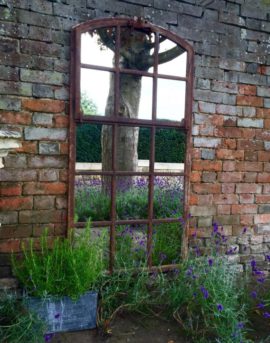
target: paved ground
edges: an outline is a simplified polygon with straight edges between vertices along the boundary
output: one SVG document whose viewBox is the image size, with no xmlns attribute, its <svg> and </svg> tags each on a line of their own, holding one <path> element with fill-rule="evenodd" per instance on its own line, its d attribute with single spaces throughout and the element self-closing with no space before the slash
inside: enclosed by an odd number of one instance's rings
<svg viewBox="0 0 270 343">
<path fill-rule="evenodd" d="M 76 332 L 56 334 L 50 343 L 127 343 L 189 343 L 189 341 L 185 339 L 177 323 L 173 321 L 168 322 L 157 318 L 146 318 L 136 315 L 124 314 L 117 317 L 111 327 L 112 331 L 111 336 L 104 337 L 96 330 L 89 330 Z"/>
</svg>

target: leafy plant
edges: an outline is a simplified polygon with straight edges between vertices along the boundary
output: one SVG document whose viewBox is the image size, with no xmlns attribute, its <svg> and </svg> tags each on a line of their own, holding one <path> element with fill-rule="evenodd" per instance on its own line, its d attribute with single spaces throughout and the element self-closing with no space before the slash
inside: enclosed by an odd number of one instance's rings
<svg viewBox="0 0 270 343">
<path fill-rule="evenodd" d="M 90 289 L 94 288 L 98 279 L 104 270 L 104 240 L 102 236 L 96 238 L 92 238 L 90 232 L 89 227 L 78 237 L 72 240 L 72 234 L 67 238 L 55 238 L 50 249 L 50 239 L 46 230 L 40 241 L 41 251 L 35 251 L 34 248 L 33 240 L 30 240 L 29 247 L 23 246 L 23 260 L 17 260 L 13 255 L 12 260 L 14 273 L 23 286 L 29 294 L 40 297 L 47 296 L 56 296 L 54 297 L 69 296 L 75 299 Z"/>
<path fill-rule="evenodd" d="M 36 342 L 34 343 L 44 342 L 44 327 L 42 322 L 33 314 L 25 309 L 22 302 L 18 300 L 16 294 L 8 292 L 0 293 L 0 332 L 1 342 L 8 343 L 23 343 Z"/>
</svg>

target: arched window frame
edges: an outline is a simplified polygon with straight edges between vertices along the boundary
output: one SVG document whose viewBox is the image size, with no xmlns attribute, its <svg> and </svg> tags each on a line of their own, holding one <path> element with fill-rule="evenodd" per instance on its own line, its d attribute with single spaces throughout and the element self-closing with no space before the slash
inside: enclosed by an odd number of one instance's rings
<svg viewBox="0 0 270 343">
<path fill-rule="evenodd" d="M 186 136 L 186 152 L 184 169 L 184 173 L 180 174 L 184 176 L 184 232 L 182 242 L 182 256 L 186 256 L 188 247 L 188 228 L 189 208 L 188 204 L 189 194 L 189 183 L 191 166 L 192 126 L 193 75 L 194 65 L 194 54 L 192 46 L 179 36 L 161 27 L 153 25 L 146 21 L 140 19 L 120 18 L 104 18 L 87 21 L 74 27 L 71 34 L 71 70 L 70 93 L 70 103 L 69 107 L 70 117 L 70 130 L 69 141 L 70 145 L 69 154 L 69 181 L 68 204 L 68 228 L 77 227 L 83 227 L 84 223 L 74 223 L 74 194 L 76 154 L 76 124 L 81 123 L 110 124 L 113 128 L 113 137 L 115 137 L 115 132 L 117 125 L 145 126 L 151 128 L 150 163 L 148 177 L 149 175 L 149 207 L 147 220 L 117 220 L 115 210 L 115 188 L 112 183 L 111 220 L 106 222 L 94 222 L 95 226 L 110 225 L 110 270 L 113 270 L 115 250 L 115 226 L 130 223 L 146 223 L 148 227 L 147 249 L 148 253 L 148 265 L 149 269 L 155 269 L 152 265 L 151 252 L 153 224 L 158 223 L 166 223 L 175 222 L 179 220 L 175 218 L 153 219 L 153 181 L 155 176 L 161 174 L 154 171 L 155 139 L 155 132 L 157 128 L 176 128 L 185 132 Z M 158 39 L 159 35 L 164 36 L 179 45 L 186 50 L 187 54 L 186 77 L 176 77 L 177 80 L 182 80 L 186 82 L 185 103 L 185 114 L 184 118 L 181 122 L 156 119 L 156 112 L 157 82 L 154 82 L 153 91 L 153 115 L 151 120 L 145 119 L 137 119 L 121 118 L 114 115 L 110 117 L 98 116 L 93 115 L 89 116 L 84 116 L 80 109 L 80 83 L 81 55 L 81 34 L 95 29 L 107 27 L 116 27 L 116 45 L 115 49 L 116 61 L 119 60 L 120 30 L 123 26 L 132 27 L 136 29 L 147 29 L 154 33 L 156 37 L 155 41 L 156 43 L 155 55 L 157 56 Z M 113 71 L 118 77 L 116 77 L 115 98 L 115 114 L 117 111 L 119 92 L 119 88 L 117 88 L 117 80 L 122 71 L 116 62 L 116 66 L 112 68 L 96 68 L 99 70 Z M 122 173 L 113 169 L 111 173 L 113 181 L 117 175 L 124 175 Z M 157 68 L 154 67 L 153 77 L 156 81 L 158 77 Z M 175 268 L 175 265 L 168 265 L 161 269 L 167 270 Z M 168 173 L 163 173 L 169 176 L 179 176 L 179 173 Z M 147 72 L 139 71 L 140 75 L 147 75 L 149 76 Z M 144 173 L 135 173 L 129 172 L 129 175 L 146 174 Z M 116 150 L 115 141 L 113 143 L 113 151 Z M 163 78 L 174 79 L 171 75 Z M 155 66 L 157 63 L 157 57 L 155 57 Z M 94 175 L 91 171 L 88 175 Z M 130 74 L 133 70 L 128 70 Z M 133 71 L 134 75 L 138 71 Z"/>
</svg>

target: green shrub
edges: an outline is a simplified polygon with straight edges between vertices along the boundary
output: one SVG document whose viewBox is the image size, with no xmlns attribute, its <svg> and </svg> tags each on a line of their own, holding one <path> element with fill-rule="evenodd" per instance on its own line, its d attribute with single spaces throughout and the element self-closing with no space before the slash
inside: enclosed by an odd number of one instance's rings
<svg viewBox="0 0 270 343">
<path fill-rule="evenodd" d="M 29 294 L 40 297 L 47 296 L 56 296 L 54 297 L 69 296 L 75 299 L 90 289 L 94 288 L 98 279 L 104 270 L 104 240 L 102 236 L 95 239 L 91 239 L 89 229 L 85 229 L 84 233 L 73 241 L 71 235 L 67 238 L 56 238 L 53 243 L 51 250 L 49 247 L 49 239 L 47 232 L 41 237 L 40 241 L 41 251 L 35 251 L 32 239 L 28 250 L 24 245 L 23 250 L 23 259 L 20 261 L 13 256 L 12 260 L 14 273 L 23 286 Z"/>
<path fill-rule="evenodd" d="M 44 342 L 43 333 L 44 335 L 45 328 L 42 322 L 32 313 L 27 311 L 24 307 L 22 301 L 19 301 L 15 293 L 9 293 L 5 292 L 0 294 L 0 334 L 1 342 L 8 343 L 25 343 L 36 342 L 34 343 Z"/>
</svg>

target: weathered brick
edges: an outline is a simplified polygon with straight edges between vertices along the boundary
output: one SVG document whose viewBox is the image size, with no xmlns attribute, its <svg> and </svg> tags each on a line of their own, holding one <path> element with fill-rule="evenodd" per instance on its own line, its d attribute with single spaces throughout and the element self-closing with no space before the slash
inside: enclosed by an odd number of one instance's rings
<svg viewBox="0 0 270 343">
<path fill-rule="evenodd" d="M 63 141 L 67 138 L 67 130 L 62 128 L 56 128 L 58 129 L 50 128 L 42 128 L 28 127 L 26 128 L 25 129 L 25 139 L 28 140 L 36 140 Z"/>
<path fill-rule="evenodd" d="M 232 94 L 238 94 L 238 85 L 235 83 L 221 81 L 217 81 L 213 80 L 212 83 L 212 90 L 215 91 Z"/>
<path fill-rule="evenodd" d="M 9 211 L 5 212 L 1 211 L 0 214 L 0 222 L 2 225 L 11 224 L 17 224 L 18 222 L 18 212 L 16 211 Z"/>
<path fill-rule="evenodd" d="M 239 118 L 237 121 L 237 126 L 240 127 L 249 127 L 258 128 L 262 128 L 264 127 L 264 123 L 263 119 L 257 119 L 243 118 Z"/>
<path fill-rule="evenodd" d="M 23 185 L 23 194 L 26 195 L 44 195 L 48 194 L 50 195 L 65 194 L 67 190 L 67 187 L 66 183 L 60 182 L 40 182 L 38 183 L 34 182 L 30 182 Z"/>
<path fill-rule="evenodd" d="M 4 158 L 4 164 L 6 168 L 26 168 L 27 166 L 27 159 L 26 155 L 18 154 L 13 155 L 9 154 L 8 156 Z"/>
<path fill-rule="evenodd" d="M 229 225 L 240 224 L 240 215 L 235 215 L 235 214 L 233 215 L 221 215 L 214 217 L 214 221 L 220 225 Z"/>
<path fill-rule="evenodd" d="M 231 213 L 231 205 L 227 205 L 221 204 L 223 205 L 217 205 L 217 214 L 220 215 L 224 214 L 226 215 Z"/>
<path fill-rule="evenodd" d="M 216 110 L 218 114 L 222 114 L 234 116 L 238 115 L 242 113 L 242 108 L 234 106 L 218 104 L 216 108 Z"/>
<path fill-rule="evenodd" d="M 202 181 L 207 183 L 212 182 L 216 182 L 217 176 L 218 175 L 214 172 L 203 172 L 202 177 Z"/>
<path fill-rule="evenodd" d="M 59 44 L 43 42 L 39 41 L 29 40 L 22 40 L 20 46 L 20 50 L 23 54 L 36 55 L 40 55 L 49 57 L 60 58 L 62 57 L 63 49 Z"/>
<path fill-rule="evenodd" d="M 20 183 L 10 182 L 5 182 L 7 183 L 1 182 L 0 193 L 1 196 L 16 196 L 21 195 L 22 191 L 22 187 Z"/>
<path fill-rule="evenodd" d="M 215 150 L 213 149 L 201 149 L 201 158 L 205 160 L 214 160 L 215 158 Z"/>
<path fill-rule="evenodd" d="M 213 203 L 213 194 L 204 194 L 202 195 L 197 195 L 198 205 L 205 205 L 207 202 L 207 204 L 212 205 Z"/>
<path fill-rule="evenodd" d="M 42 209 L 53 209 L 54 207 L 55 202 L 55 198 L 54 196 L 50 196 L 46 195 L 47 196 L 35 196 L 34 199 L 34 208 L 35 210 Z"/>
<path fill-rule="evenodd" d="M 207 138 L 195 137 L 194 140 L 194 146 L 197 147 L 215 148 L 218 147 L 221 142 L 221 139 L 219 138 Z"/>
<path fill-rule="evenodd" d="M 200 101 L 198 102 L 199 110 L 200 112 L 207 113 L 216 113 L 216 104 Z"/>
<path fill-rule="evenodd" d="M 200 217 L 198 220 L 198 226 L 199 228 L 210 227 L 212 226 L 212 218 L 211 216 L 209 217 Z"/>
<path fill-rule="evenodd" d="M 33 123 L 34 125 L 45 126 L 51 126 L 53 123 L 53 116 L 52 114 L 44 113 L 34 113 L 33 116 Z"/>
<path fill-rule="evenodd" d="M 268 234 L 270 233 L 270 224 L 259 224 L 257 225 L 256 225 L 255 229 L 255 233 L 260 234 L 260 235 L 263 234 L 263 235 Z"/>
<path fill-rule="evenodd" d="M 37 153 L 37 143 L 35 142 L 31 142 L 23 141 L 22 144 L 23 145 L 19 148 L 15 150 L 18 152 L 33 154 Z"/>
<path fill-rule="evenodd" d="M 37 179 L 37 172 L 36 170 L 26 169 L 8 169 L 2 168 L 4 169 L 0 169 L 0 177 L 1 181 L 32 181 Z"/>
<path fill-rule="evenodd" d="M 236 171 L 257 172 L 261 172 L 263 169 L 263 163 L 259 162 L 236 162 Z"/>
<path fill-rule="evenodd" d="M 190 209 L 190 214 L 193 216 L 206 216 L 215 215 L 216 213 L 216 206 L 191 206 Z"/>
<path fill-rule="evenodd" d="M 257 140 L 243 139 L 239 139 L 237 143 L 237 149 L 250 150 L 256 151 L 257 150 L 262 150 L 264 148 L 264 144 L 263 141 Z"/>
<path fill-rule="evenodd" d="M 192 171 L 190 175 L 190 182 L 194 183 L 201 182 L 201 172 L 196 171 Z"/>
<path fill-rule="evenodd" d="M 59 197 L 57 197 L 56 200 L 56 208 L 59 209 L 66 209 L 67 207 L 67 198 Z"/>
<path fill-rule="evenodd" d="M 21 250 L 20 247 L 20 240 L 18 239 L 9 239 L 11 240 L 0 241 L 0 253 L 4 253 L 19 252 Z"/>
<path fill-rule="evenodd" d="M 43 71 L 27 69 L 21 69 L 21 80 L 24 81 L 29 82 L 46 84 L 53 85 L 62 85 L 64 80 L 63 77 L 64 75 L 58 72 L 53 71 Z"/>
<path fill-rule="evenodd" d="M 63 112 L 65 108 L 65 104 L 64 101 L 59 100 L 35 99 L 23 99 L 22 101 L 22 105 L 23 109 L 30 111 L 36 112 L 57 113 Z"/>
<path fill-rule="evenodd" d="M 2 65 L 0 65 L 0 80 L 11 81 L 19 81 L 19 69 L 17 68 L 10 67 Z"/>
<path fill-rule="evenodd" d="M 270 204 L 265 204 L 263 205 L 259 205 L 259 206 L 258 210 L 259 214 L 265 214 L 270 213 Z"/>
<path fill-rule="evenodd" d="M 258 173 L 254 172 L 244 172 L 243 181 L 244 182 L 246 183 L 255 182 L 256 184 L 257 178 Z"/>
<path fill-rule="evenodd" d="M 27 96 L 31 96 L 32 94 L 32 85 L 29 83 L 24 82 L 4 81 L 0 81 L 0 94 L 14 95 Z"/>
<path fill-rule="evenodd" d="M 246 66 L 245 62 L 238 61 L 225 58 L 227 59 L 220 59 L 219 67 L 222 69 L 237 71 L 245 71 Z"/>
<path fill-rule="evenodd" d="M 45 223 L 59 223 L 64 221 L 65 220 L 65 216 L 63 211 L 59 210 L 34 210 L 30 211 L 26 210 L 24 211 L 20 211 L 19 214 L 19 222 L 22 223 L 30 223 L 34 224 L 36 223 L 40 224 Z"/>
<path fill-rule="evenodd" d="M 64 115 L 54 115 L 54 123 L 56 128 L 65 128 L 69 127 L 69 120 L 70 120 L 68 116 Z"/>
<path fill-rule="evenodd" d="M 243 183 L 241 184 L 237 184 L 236 187 L 236 193 L 261 193 L 262 187 L 263 186 L 255 184 L 249 183 Z"/>
<path fill-rule="evenodd" d="M 33 203 L 33 198 L 31 197 L 4 197 L 0 199 L 0 208 L 7 211 L 28 209 L 32 209 Z"/>
<path fill-rule="evenodd" d="M 260 183 L 269 183 L 270 181 L 270 174 L 268 173 L 258 173 L 258 176 L 257 181 Z"/>
<path fill-rule="evenodd" d="M 6 97 L 0 96 L 0 109 L 4 110 L 13 111 L 20 111 L 21 109 L 21 100 L 16 98 L 13 98 L 5 96 Z"/>
<path fill-rule="evenodd" d="M 59 144 L 57 143 L 51 142 L 53 143 L 44 142 L 40 142 L 39 145 L 39 154 L 50 155 L 56 155 L 60 153 L 60 151 Z"/>
<path fill-rule="evenodd" d="M 232 207 L 232 214 L 253 214 L 257 213 L 257 205 L 253 204 L 240 204 L 242 205 L 233 204 Z"/>
<path fill-rule="evenodd" d="M 223 164 L 223 171 L 235 171 L 235 163 L 236 165 L 235 161 L 224 161 Z"/>
<path fill-rule="evenodd" d="M 65 157 L 51 156 L 30 156 L 28 160 L 28 166 L 32 168 L 63 168 L 67 167 L 67 161 Z"/>
<path fill-rule="evenodd" d="M 254 202 L 254 194 L 240 194 L 239 200 L 240 204 L 253 204 Z"/>
<path fill-rule="evenodd" d="M 54 90 L 52 86 L 45 85 L 39 84 L 33 84 L 32 91 L 34 97 L 41 98 L 53 98 L 54 96 Z"/>
<path fill-rule="evenodd" d="M 39 175 L 38 180 L 41 181 L 57 181 L 59 178 L 59 172 L 57 170 L 53 169 L 46 169 L 39 171 Z"/>
</svg>

